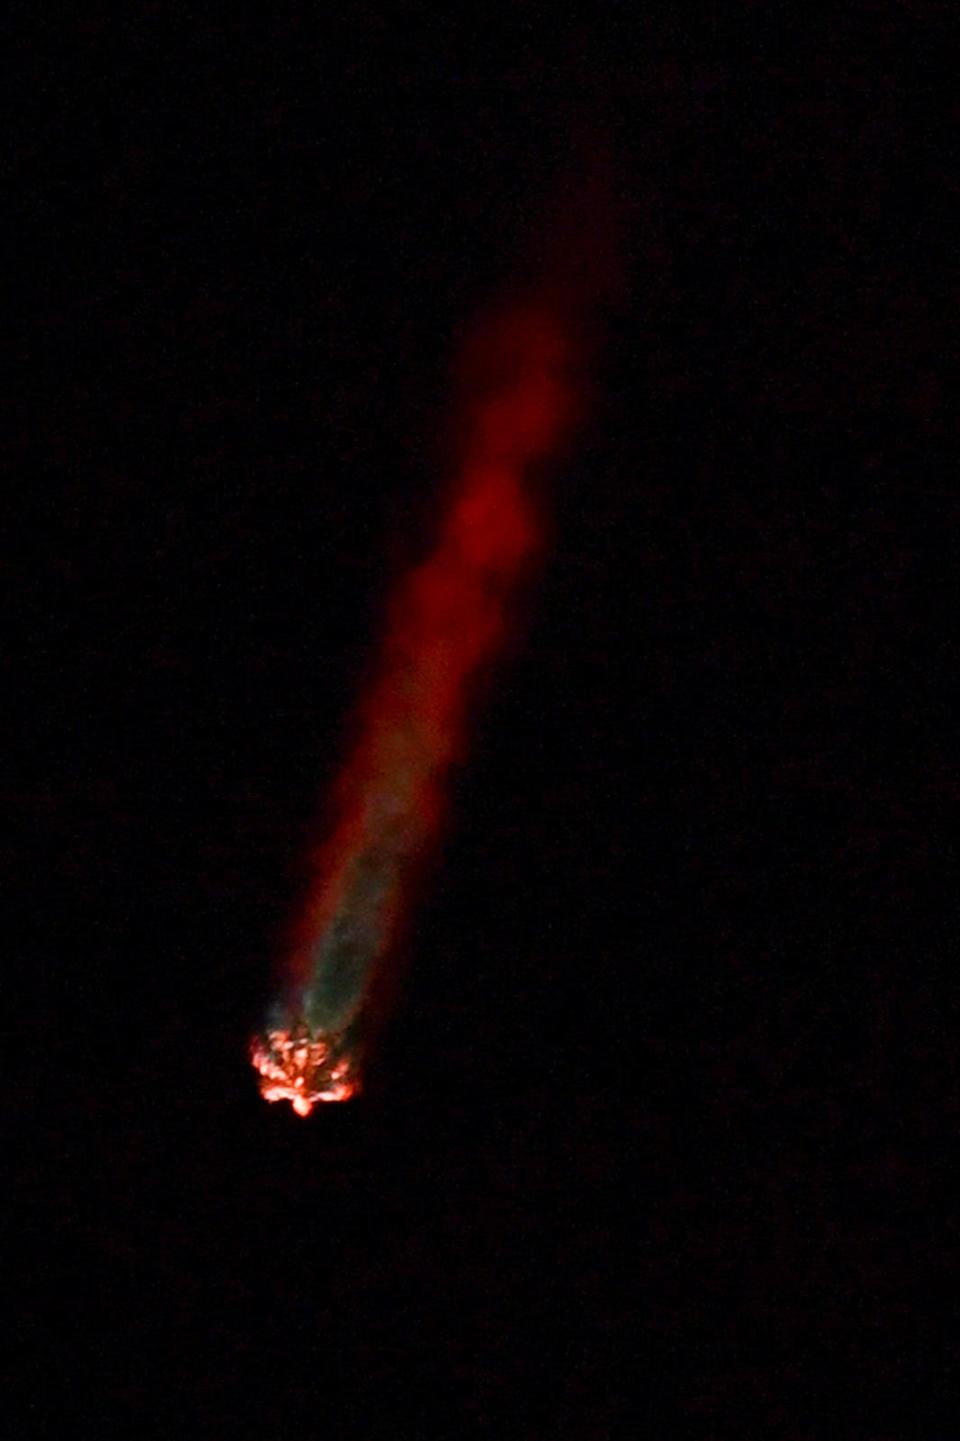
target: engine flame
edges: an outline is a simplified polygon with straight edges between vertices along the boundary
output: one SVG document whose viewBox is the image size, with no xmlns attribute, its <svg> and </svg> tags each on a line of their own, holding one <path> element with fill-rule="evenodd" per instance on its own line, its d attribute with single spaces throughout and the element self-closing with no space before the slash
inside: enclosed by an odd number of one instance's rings
<svg viewBox="0 0 960 1441">
<path fill-rule="evenodd" d="M 306 1118 L 317 1103 L 345 1101 L 359 1091 L 359 1078 L 354 1072 L 352 1058 L 342 1048 L 342 1037 L 314 1037 L 304 1021 L 288 1029 L 273 1029 L 254 1039 L 251 1048 L 251 1059 L 260 1076 L 259 1086 L 262 1097 L 269 1102 L 288 1100 L 299 1115 Z"/>
</svg>

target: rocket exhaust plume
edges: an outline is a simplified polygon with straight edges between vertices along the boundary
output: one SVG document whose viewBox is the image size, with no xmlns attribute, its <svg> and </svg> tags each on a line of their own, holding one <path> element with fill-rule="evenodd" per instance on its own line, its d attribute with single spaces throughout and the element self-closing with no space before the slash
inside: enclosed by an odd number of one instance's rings
<svg viewBox="0 0 960 1441">
<path fill-rule="evenodd" d="M 281 995 L 250 1052 L 266 1101 L 289 1100 L 298 1114 L 306 1116 L 317 1102 L 345 1100 L 360 1089 L 363 1041 L 372 986 L 406 915 L 419 865 L 429 853 L 442 824 L 448 771 L 464 752 L 468 711 L 478 677 L 488 669 L 507 635 L 512 597 L 541 544 L 541 526 L 531 476 L 564 448 L 583 406 L 582 372 L 591 305 L 609 285 L 610 254 L 595 243 L 610 208 L 598 205 L 597 187 L 589 182 L 576 191 L 576 224 L 560 225 L 552 237 L 550 261 L 520 300 L 502 306 L 469 336 L 460 361 L 463 395 L 458 416 L 461 453 L 431 554 L 402 579 L 389 604 L 386 631 L 371 684 L 358 710 L 357 735 L 334 789 L 332 818 L 285 961 Z"/>
</svg>

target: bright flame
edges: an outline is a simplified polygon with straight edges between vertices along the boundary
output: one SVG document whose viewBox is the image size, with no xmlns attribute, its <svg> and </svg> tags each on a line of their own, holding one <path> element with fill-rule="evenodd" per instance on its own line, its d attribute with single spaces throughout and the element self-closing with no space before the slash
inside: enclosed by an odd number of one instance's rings
<svg viewBox="0 0 960 1441">
<path fill-rule="evenodd" d="M 359 1091 L 359 1078 L 351 1073 L 352 1065 L 350 1057 L 339 1050 L 334 1039 L 315 1038 L 302 1021 L 289 1030 L 269 1030 L 264 1037 L 255 1037 L 251 1049 L 251 1059 L 260 1076 L 260 1092 L 268 1103 L 287 1099 L 299 1115 L 306 1117 L 318 1102 L 334 1102 L 347 1100 Z"/>
</svg>

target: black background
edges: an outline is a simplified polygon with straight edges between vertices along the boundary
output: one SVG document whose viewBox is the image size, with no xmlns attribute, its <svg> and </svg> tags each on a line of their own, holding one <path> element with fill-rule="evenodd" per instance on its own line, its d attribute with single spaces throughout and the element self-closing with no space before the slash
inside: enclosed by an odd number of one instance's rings
<svg viewBox="0 0 960 1441">
<path fill-rule="evenodd" d="M 950 956 L 956 940 L 955 877 L 946 821 L 957 794 L 947 690 L 956 645 L 943 622 L 952 589 L 956 510 L 947 471 L 948 258 L 939 222 L 950 184 L 933 99 L 945 76 L 943 11 L 845 5 L 830 19 L 748 3 L 707 13 L 619 7 L 580 23 L 532 13 L 499 30 L 400 7 L 331 24 L 303 6 L 227 23 L 147 5 L 131 18 L 13 19 L 10 148 L 23 181 L 15 274 L 12 589 L 17 626 L 8 682 L 20 736 L 8 754 L 15 946 L 10 1071 L 29 1269 L 11 1292 L 26 1351 L 12 1378 L 39 1433 L 57 1412 L 146 1434 L 269 1435 L 450 1436 L 470 1422 L 489 1435 L 832 1435 L 844 1423 L 875 1438 L 907 1435 L 941 1388 L 946 1357 L 921 1259 L 937 1244 L 938 1152 L 956 1125 Z M 607 322 L 592 411 L 575 453 L 553 476 L 552 551 L 455 784 L 452 825 L 410 941 L 407 977 L 362 1102 L 302 1121 L 259 1100 L 244 1048 L 269 993 L 276 934 L 298 892 L 303 844 L 333 773 L 390 582 L 421 540 L 440 489 L 455 339 L 512 278 L 564 175 L 570 136 L 595 133 L 609 147 L 627 283 Z"/>
</svg>

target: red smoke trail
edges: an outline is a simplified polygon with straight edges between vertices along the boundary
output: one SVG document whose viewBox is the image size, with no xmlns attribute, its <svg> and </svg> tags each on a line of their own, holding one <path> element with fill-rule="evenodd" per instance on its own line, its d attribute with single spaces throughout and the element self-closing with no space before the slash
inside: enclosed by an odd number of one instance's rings
<svg viewBox="0 0 960 1441">
<path fill-rule="evenodd" d="M 324 849 L 319 891 L 311 898 L 298 957 L 301 969 L 309 966 L 309 945 L 338 907 L 335 875 L 347 873 L 351 856 L 369 840 L 369 826 L 383 819 L 370 812 L 373 797 L 394 797 L 398 820 L 416 832 L 421 845 L 428 845 L 442 818 L 445 770 L 463 751 L 471 681 L 498 650 L 506 632 L 509 597 L 540 543 L 540 519 L 524 484 L 525 467 L 555 449 L 571 409 L 563 377 L 565 346 L 561 333 L 548 316 L 517 310 L 501 318 L 480 343 L 483 355 L 495 365 L 511 364 L 515 372 L 506 391 L 486 398 L 477 395 L 471 408 L 467 449 L 432 556 L 404 579 L 389 608 L 389 627 L 379 671 L 360 712 L 362 735 L 336 787 L 344 809 Z"/>
<path fill-rule="evenodd" d="M 409 900 L 415 863 L 429 849 L 442 823 L 447 769 L 463 753 L 468 707 L 476 681 L 492 661 L 507 635 L 510 598 L 541 543 L 542 523 L 530 483 L 531 469 L 560 452 L 583 402 L 576 379 L 585 348 L 583 324 L 591 288 L 584 280 L 582 230 L 568 225 L 548 275 L 523 301 L 503 308 L 472 334 L 462 356 L 461 458 L 432 554 L 402 581 L 389 606 L 387 633 L 375 678 L 359 710 L 359 737 L 335 787 L 336 817 L 318 861 L 288 965 L 288 993 L 275 1024 L 254 1042 L 253 1055 L 266 1099 L 289 1099 L 302 1115 L 318 1100 L 344 1099 L 358 1087 L 356 1019 L 364 1005 L 377 964 L 388 951 Z"/>
</svg>

